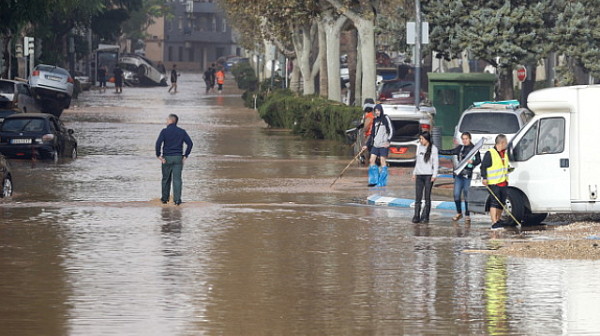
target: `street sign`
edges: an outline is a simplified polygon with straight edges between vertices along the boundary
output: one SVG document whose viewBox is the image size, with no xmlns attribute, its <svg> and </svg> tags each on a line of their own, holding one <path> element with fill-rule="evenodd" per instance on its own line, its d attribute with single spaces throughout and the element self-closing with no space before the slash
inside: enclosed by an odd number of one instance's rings
<svg viewBox="0 0 600 336">
<path fill-rule="evenodd" d="M 522 66 L 517 70 L 517 77 L 520 82 L 524 82 L 526 80 L 527 76 L 527 72 L 526 67 Z"/>
<path fill-rule="evenodd" d="M 411 45 L 415 44 L 416 40 L 416 23 L 414 22 L 408 22 L 407 25 L 407 44 Z M 422 22 L 422 32 L 421 36 L 422 44 L 429 44 L 429 27 L 428 22 Z"/>
</svg>

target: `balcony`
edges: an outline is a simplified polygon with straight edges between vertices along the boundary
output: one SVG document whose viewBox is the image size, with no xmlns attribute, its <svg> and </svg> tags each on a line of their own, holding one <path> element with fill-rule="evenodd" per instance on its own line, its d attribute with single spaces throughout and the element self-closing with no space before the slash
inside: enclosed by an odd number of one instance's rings
<svg viewBox="0 0 600 336">
<path fill-rule="evenodd" d="M 207 0 L 203 1 L 198 1 L 188 0 L 186 4 L 186 13 L 190 14 L 197 13 L 217 13 L 222 11 L 216 2 L 212 2 Z"/>
</svg>

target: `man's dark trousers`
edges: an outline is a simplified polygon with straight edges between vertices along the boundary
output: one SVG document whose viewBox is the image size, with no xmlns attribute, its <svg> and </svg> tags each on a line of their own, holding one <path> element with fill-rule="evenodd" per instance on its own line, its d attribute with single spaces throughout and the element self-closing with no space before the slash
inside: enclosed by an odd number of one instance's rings
<svg viewBox="0 0 600 336">
<path fill-rule="evenodd" d="M 166 162 L 162 166 L 162 201 L 168 201 L 170 194 L 171 180 L 173 183 L 173 199 L 175 203 L 181 202 L 182 186 L 182 178 L 183 160 L 183 156 L 165 156 L 164 158 Z"/>
</svg>

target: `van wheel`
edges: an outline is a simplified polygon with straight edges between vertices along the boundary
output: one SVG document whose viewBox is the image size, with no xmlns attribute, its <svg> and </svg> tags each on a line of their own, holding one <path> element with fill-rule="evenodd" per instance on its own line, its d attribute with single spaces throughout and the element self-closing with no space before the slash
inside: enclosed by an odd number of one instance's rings
<svg viewBox="0 0 600 336">
<path fill-rule="evenodd" d="M 544 214 L 529 214 L 525 216 L 523 223 L 523 225 L 528 226 L 535 226 L 539 225 L 546 219 L 548 215 L 547 213 L 542 213 Z"/>
<path fill-rule="evenodd" d="M 511 188 L 508 189 L 506 204 L 505 205 L 507 210 L 511 212 L 511 213 L 520 224 L 523 220 L 525 215 L 525 201 L 523 195 L 518 190 Z M 504 211 L 502 215 L 501 220 L 507 223 L 511 223 L 515 221 Z"/>
</svg>

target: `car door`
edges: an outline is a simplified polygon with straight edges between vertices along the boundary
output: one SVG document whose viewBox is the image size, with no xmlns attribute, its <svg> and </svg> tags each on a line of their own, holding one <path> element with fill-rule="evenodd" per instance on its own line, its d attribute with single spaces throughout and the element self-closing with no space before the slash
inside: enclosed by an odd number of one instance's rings
<svg viewBox="0 0 600 336">
<path fill-rule="evenodd" d="M 58 148 L 58 152 L 60 156 L 64 155 L 64 153 L 68 153 L 66 146 L 66 132 L 64 132 L 61 128 L 60 122 L 54 117 L 53 116 L 50 118 L 51 126 L 54 130 L 53 131 L 57 139 Z"/>
<path fill-rule="evenodd" d="M 514 148 L 513 153 L 515 171 L 509 175 L 510 183 L 523 191 L 528 198 L 534 212 L 548 212 L 570 209 L 570 170 L 568 161 L 569 155 L 569 146 L 567 134 L 569 123 L 568 114 L 556 116 L 538 119 L 522 136 Z"/>
</svg>

